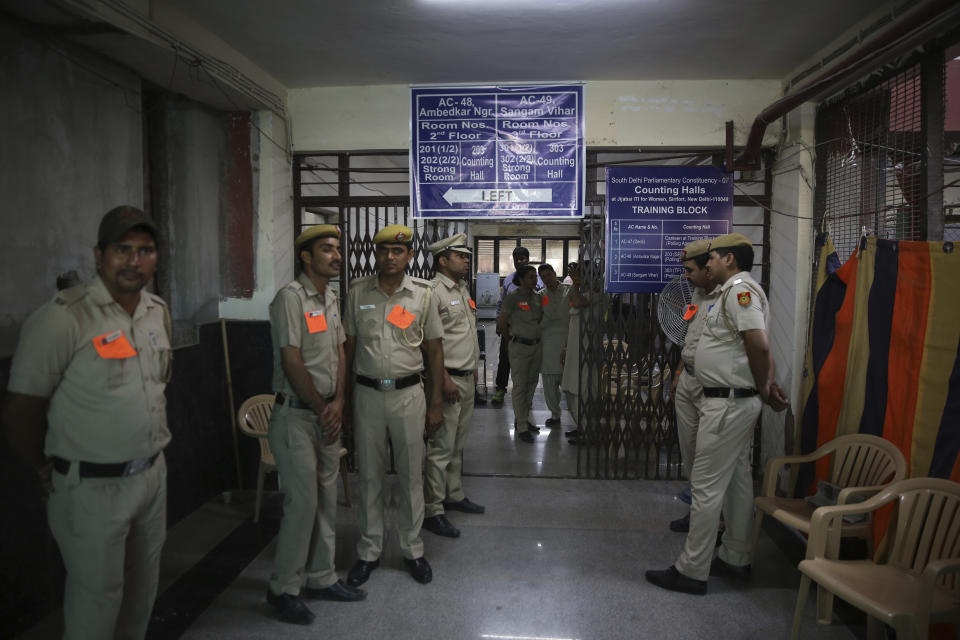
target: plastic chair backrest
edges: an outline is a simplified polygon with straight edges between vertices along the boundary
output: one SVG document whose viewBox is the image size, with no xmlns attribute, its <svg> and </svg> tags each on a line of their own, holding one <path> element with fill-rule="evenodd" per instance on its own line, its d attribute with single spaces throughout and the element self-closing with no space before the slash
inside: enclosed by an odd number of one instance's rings
<svg viewBox="0 0 960 640">
<path fill-rule="evenodd" d="M 831 461 L 830 482 L 841 487 L 865 487 L 881 485 L 898 481 L 906 478 L 907 464 L 902 452 L 891 442 L 877 436 L 856 433 L 840 436 L 831 442 L 835 451 Z"/>
<path fill-rule="evenodd" d="M 261 459 L 273 465 L 273 457 L 269 447 L 269 443 L 266 437 L 268 430 L 270 417 L 275 400 L 275 394 L 258 394 L 247 399 L 239 408 L 237 424 L 239 428 L 244 434 L 258 439 L 261 449 Z"/>
<path fill-rule="evenodd" d="M 920 574 L 929 563 L 942 559 L 960 559 L 960 484 L 949 480 L 934 478 L 913 478 L 890 486 L 889 491 L 899 494 L 888 530 L 889 551 L 886 555 L 887 563 L 914 574 Z M 957 573 L 946 575 L 946 586 L 951 589 L 957 588 Z"/>
</svg>

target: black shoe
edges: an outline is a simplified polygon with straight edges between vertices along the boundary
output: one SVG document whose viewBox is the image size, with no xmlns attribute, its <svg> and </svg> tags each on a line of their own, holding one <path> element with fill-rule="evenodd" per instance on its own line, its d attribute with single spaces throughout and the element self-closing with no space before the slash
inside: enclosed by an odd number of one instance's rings
<svg viewBox="0 0 960 640">
<path fill-rule="evenodd" d="M 550 417 L 545 422 L 545 426 L 552 429 L 553 428 L 559 426 L 561 422 L 560 418 L 554 418 Z"/>
<path fill-rule="evenodd" d="M 311 624 L 316 616 L 307 607 L 299 597 L 286 593 L 275 595 L 268 587 L 266 598 L 268 603 L 274 607 L 277 611 L 281 620 L 285 622 L 296 624 L 305 625 Z"/>
<path fill-rule="evenodd" d="M 586 440 L 580 436 L 575 436 L 567 439 L 567 440 L 570 445 L 577 446 L 584 445 Z"/>
<path fill-rule="evenodd" d="M 334 584 L 324 588 L 318 588 L 304 587 L 303 591 L 304 595 L 310 598 L 348 602 L 364 600 L 367 595 L 364 590 L 355 588 L 347 585 L 343 581 L 338 579 Z"/>
<path fill-rule="evenodd" d="M 579 436 L 579 430 L 577 429 L 571 429 L 573 430 L 568 430 L 564 432 L 564 435 L 569 438 L 574 438 Z"/>
<path fill-rule="evenodd" d="M 531 421 L 527 421 L 527 430 L 535 434 L 539 434 L 540 431 L 540 427 L 535 424 L 530 422 Z"/>
<path fill-rule="evenodd" d="M 347 577 L 347 584 L 352 587 L 358 587 L 369 580 L 370 575 L 379 565 L 379 560 L 370 561 L 358 560 L 350 570 Z"/>
<path fill-rule="evenodd" d="M 516 436 L 518 439 L 528 443 L 535 443 L 536 439 L 533 434 L 528 431 L 524 431 L 517 434 Z"/>
<path fill-rule="evenodd" d="M 422 528 L 427 530 L 437 535 L 453 538 L 458 538 L 460 535 L 460 530 L 453 526 L 446 518 L 444 514 L 437 515 L 424 518 Z"/>
<path fill-rule="evenodd" d="M 445 510 L 452 510 L 472 514 L 483 514 L 485 511 L 485 507 L 481 505 L 474 503 L 465 497 L 465 498 L 457 502 L 444 502 L 443 505 Z"/>
<path fill-rule="evenodd" d="M 689 511 L 684 517 L 674 520 L 669 523 L 669 527 L 671 531 L 676 532 L 688 532 L 690 524 L 690 516 Z"/>
<path fill-rule="evenodd" d="M 648 570 L 645 574 L 646 580 L 664 589 L 696 595 L 705 595 L 707 591 L 707 582 L 690 578 L 682 574 L 672 565 L 664 570 Z"/>
<path fill-rule="evenodd" d="M 751 564 L 739 566 L 730 564 L 715 556 L 711 564 L 710 571 L 710 576 L 716 576 L 731 577 L 746 581 L 750 579 L 751 573 Z"/>
<path fill-rule="evenodd" d="M 424 556 L 416 559 L 409 559 L 405 558 L 404 562 L 407 566 L 409 572 L 416 581 L 422 584 L 426 584 L 432 581 L 432 569 Z"/>
</svg>

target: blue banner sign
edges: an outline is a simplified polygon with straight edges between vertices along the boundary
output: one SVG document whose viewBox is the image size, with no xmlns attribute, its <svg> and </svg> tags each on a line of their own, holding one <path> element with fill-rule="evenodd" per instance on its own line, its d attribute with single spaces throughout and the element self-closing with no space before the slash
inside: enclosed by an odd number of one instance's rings
<svg viewBox="0 0 960 640">
<path fill-rule="evenodd" d="M 605 291 L 609 293 L 659 293 L 668 282 L 682 273 L 681 254 L 684 247 L 694 240 L 713 237 L 731 232 L 733 215 L 733 186 L 732 175 L 712 167 L 661 166 L 657 167 L 624 166 L 606 168 L 606 252 Z"/>
<path fill-rule="evenodd" d="M 583 85 L 564 86 L 512 86 L 412 88 L 412 142 L 410 158 L 411 194 L 415 218 L 569 218 L 582 216 L 585 161 L 583 99 Z"/>
</svg>

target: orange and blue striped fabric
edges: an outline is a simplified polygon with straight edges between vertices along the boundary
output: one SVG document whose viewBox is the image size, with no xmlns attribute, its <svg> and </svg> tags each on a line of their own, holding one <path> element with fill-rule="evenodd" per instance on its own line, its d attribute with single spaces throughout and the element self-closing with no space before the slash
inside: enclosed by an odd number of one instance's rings
<svg viewBox="0 0 960 640">
<path fill-rule="evenodd" d="M 908 461 L 910 477 L 932 476 L 960 480 L 960 306 L 960 256 L 951 242 L 917 242 L 865 239 L 846 263 L 840 265 L 830 239 L 825 234 L 816 239 L 820 256 L 804 374 L 802 409 L 795 450 L 803 455 L 841 434 L 858 432 L 879 435 L 899 446 Z M 809 490 L 815 477 L 809 471 L 797 484 L 799 492 Z M 815 476 L 826 476 L 825 466 L 818 467 Z"/>
</svg>

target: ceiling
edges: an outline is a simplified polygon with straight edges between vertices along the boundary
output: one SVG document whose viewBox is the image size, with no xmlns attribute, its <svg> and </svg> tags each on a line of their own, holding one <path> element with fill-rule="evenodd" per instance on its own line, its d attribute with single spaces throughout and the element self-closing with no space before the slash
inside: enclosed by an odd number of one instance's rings
<svg viewBox="0 0 960 640">
<path fill-rule="evenodd" d="M 582 80 L 733 79 L 781 79 L 883 4 L 877 0 L 277 0 L 163 0 L 214 32 L 289 88 L 370 84 Z"/>
</svg>

